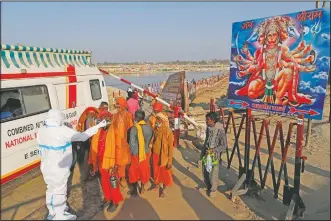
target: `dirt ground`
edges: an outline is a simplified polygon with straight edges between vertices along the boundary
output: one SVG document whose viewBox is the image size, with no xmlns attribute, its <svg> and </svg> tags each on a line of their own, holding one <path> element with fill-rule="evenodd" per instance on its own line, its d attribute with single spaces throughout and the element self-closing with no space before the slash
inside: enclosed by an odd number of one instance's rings
<svg viewBox="0 0 331 221">
<path fill-rule="evenodd" d="M 142 197 L 132 198 L 127 195 L 128 188 L 121 189 L 125 199 L 114 214 L 110 214 L 103 209 L 103 196 L 98 179 L 92 178 L 85 182 L 80 182 L 80 173 L 84 168 L 77 165 L 70 179 L 68 201 L 72 213 L 77 214 L 79 220 L 97 219 L 106 220 L 112 219 L 121 220 L 145 219 L 149 220 L 168 219 L 207 219 L 220 220 L 225 219 L 248 220 L 271 220 L 284 219 L 287 209 L 282 203 L 283 186 L 284 182 L 282 180 L 278 199 L 273 198 L 273 183 L 269 168 L 269 173 L 264 190 L 257 196 L 246 194 L 233 201 L 229 198 L 230 191 L 238 180 L 238 171 L 239 161 L 236 152 L 231 167 L 227 170 L 226 155 L 222 156 L 223 161 L 220 167 L 218 192 L 215 198 L 210 199 L 202 188 L 203 184 L 201 170 L 196 163 L 200 154 L 199 149 L 200 145 L 193 131 L 190 131 L 189 136 L 181 138 L 179 148 L 174 150 L 173 176 L 174 180 L 173 186 L 168 189 L 166 198 L 162 199 L 158 197 L 158 191 L 146 192 Z M 305 172 L 301 174 L 301 195 L 307 207 L 304 219 L 330 220 L 330 125 L 327 121 L 329 112 L 330 100 L 330 88 L 328 88 L 323 121 L 313 121 L 310 146 L 304 148 L 303 154 L 308 157 L 305 168 Z M 37 176 L 25 184 L 23 188 L 15 188 L 6 195 L 2 195 L 1 214 L 1 219 L 33 219 L 37 220 L 44 219 L 47 215 L 47 209 L 44 204 L 45 186 L 41 176 Z M 216 98 L 216 104 L 222 105 L 222 97 L 226 96 L 227 82 L 223 83 L 201 94 L 194 100 L 190 112 L 198 122 L 203 123 L 205 113 L 209 107 L 210 97 Z M 253 113 L 256 117 L 270 119 L 270 134 L 274 133 L 275 122 L 280 119 L 283 123 L 284 136 L 286 136 L 289 122 L 295 122 L 295 118 L 287 118 L 276 116 L 270 117 L 262 113 Z M 295 131 L 291 138 L 291 146 L 288 153 L 287 164 L 289 184 L 293 185 L 295 142 Z M 274 159 L 276 178 L 278 177 L 281 155 L 279 142 L 277 140 Z M 265 172 L 268 149 L 264 138 L 261 149 L 262 172 Z M 234 142 L 233 127 L 228 134 L 229 151 L 232 151 Z M 244 151 L 244 127 L 239 140 L 240 153 L 242 158 Z M 250 157 L 252 161 L 255 151 L 255 146 L 252 138 Z M 240 115 L 236 115 L 236 127 L 238 128 L 240 121 Z M 256 167 L 255 172 L 256 181 L 259 185 L 258 171 Z M 18 200 L 17 193 L 27 196 L 25 198 Z M 150 106 L 146 104 L 145 109 L 150 114 Z M 38 199 L 38 204 L 32 204 L 33 200 Z M 256 125 L 259 131 L 261 119 Z M 112 91 L 109 91 L 108 95 L 112 97 Z"/>
<path fill-rule="evenodd" d="M 328 85 L 323 116 L 323 120 L 319 121 L 315 120 L 312 121 L 312 127 L 310 139 L 310 145 L 303 147 L 303 155 L 307 157 L 305 164 L 305 171 L 301 175 L 301 188 L 300 193 L 307 208 L 304 219 L 325 220 L 330 220 L 330 123 L 328 122 L 330 110 L 330 87 Z M 282 204 L 283 184 L 284 177 L 282 174 L 282 180 L 279 191 L 278 199 L 273 199 L 273 184 L 269 166 L 269 174 L 266 181 L 266 186 L 259 197 L 242 196 L 241 198 L 248 208 L 264 219 L 284 219 L 288 208 Z M 209 107 L 210 98 L 216 98 L 216 103 L 219 107 L 225 103 L 221 100 L 227 95 L 227 85 L 223 85 L 200 95 L 198 98 L 193 101 L 194 106 L 191 110 L 198 122 L 203 122 L 204 118 L 203 114 Z M 283 117 L 276 115 L 270 115 L 259 112 L 253 112 L 254 117 L 261 119 L 257 123 L 257 132 L 259 136 L 262 119 L 266 119 L 270 120 L 270 126 L 271 141 L 273 137 L 277 121 L 282 122 L 284 138 L 286 139 L 289 123 L 291 122 L 296 123 L 295 117 Z M 295 150 L 296 132 L 295 126 L 291 138 L 291 145 L 288 152 L 287 159 L 287 167 L 289 179 L 289 184 L 293 187 Z M 222 171 L 220 176 L 221 180 L 232 187 L 239 177 L 233 175 L 238 172 L 239 161 L 235 151 L 231 168 L 228 170 L 233 170 L 232 179 L 226 178 L 223 180 Z M 274 157 L 276 180 L 278 176 L 282 155 L 279 141 L 277 139 Z M 262 140 L 261 151 L 262 171 L 262 175 L 264 174 L 268 157 L 268 150 L 265 135 Z M 244 147 L 244 135 L 245 123 L 240 136 L 239 143 L 241 156 L 243 159 Z M 232 133 L 228 133 L 229 150 L 232 151 L 234 140 L 233 128 L 229 127 Z M 250 166 L 252 166 L 252 162 L 255 152 L 253 133 L 251 135 L 251 143 Z M 257 166 L 254 172 L 257 183 L 260 184 Z M 237 114 L 236 125 L 237 131 L 239 126 L 241 116 Z M 307 119 L 304 123 L 305 129 L 305 136 L 307 131 Z M 226 160 L 225 153 L 222 158 Z"/>
<path fill-rule="evenodd" d="M 159 191 L 148 191 L 143 196 L 136 198 L 128 196 L 128 188 L 122 188 L 122 193 L 125 198 L 125 202 L 121 203 L 117 211 L 111 214 L 104 209 L 102 203 L 103 197 L 99 182 L 97 178 L 92 178 L 84 183 L 80 183 L 80 167 L 77 165 L 70 179 L 70 187 L 68 201 L 72 212 L 77 215 L 80 220 L 86 219 L 107 220 L 111 219 L 118 220 L 130 220 L 134 219 L 155 220 L 165 219 L 172 220 L 180 219 L 187 220 L 192 219 L 196 220 L 203 219 L 221 220 L 238 219 L 245 219 L 252 220 L 261 219 L 249 210 L 241 200 L 231 201 L 227 192 L 230 188 L 223 182 L 219 180 L 219 191 L 214 199 L 209 198 L 203 188 L 203 182 L 201 168 L 198 168 L 196 163 L 200 154 L 198 149 L 191 143 L 193 142 L 183 138 L 180 142 L 180 147 L 174 151 L 173 176 L 174 182 L 173 186 L 169 187 L 167 193 L 167 197 L 163 199 L 159 198 Z M 47 208 L 44 205 L 25 218 L 26 220 L 37 219 L 44 219 L 47 215 Z M 146 104 L 144 108 L 149 115 L 151 113 L 150 105 Z"/>
</svg>

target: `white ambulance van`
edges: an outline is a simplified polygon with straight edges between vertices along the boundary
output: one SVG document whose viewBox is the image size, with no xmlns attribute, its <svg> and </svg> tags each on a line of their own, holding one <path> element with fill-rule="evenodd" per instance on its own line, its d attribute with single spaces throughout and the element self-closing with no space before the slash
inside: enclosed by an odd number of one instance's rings
<svg viewBox="0 0 331 221">
<path fill-rule="evenodd" d="M 37 130 L 44 125 L 44 120 L 49 109 L 54 108 L 60 109 L 65 114 L 65 121 L 69 123 L 75 128 L 79 117 L 84 110 L 89 106 L 99 107 L 102 101 L 108 101 L 107 92 L 103 75 L 96 66 L 91 64 L 91 53 L 87 51 L 75 50 L 69 50 L 49 48 L 31 47 L 19 45 L 1 45 L 1 156 L 1 184 L 6 183 L 38 167 L 40 163 L 40 157 L 36 137 Z"/>
</svg>

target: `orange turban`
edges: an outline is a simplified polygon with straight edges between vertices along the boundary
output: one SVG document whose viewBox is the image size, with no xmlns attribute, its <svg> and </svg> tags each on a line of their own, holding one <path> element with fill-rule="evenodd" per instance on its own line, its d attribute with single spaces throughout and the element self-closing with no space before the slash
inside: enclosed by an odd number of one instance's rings
<svg viewBox="0 0 331 221">
<path fill-rule="evenodd" d="M 89 107 L 87 108 L 86 108 L 85 112 L 88 113 L 92 112 L 97 113 L 98 113 L 97 109 L 94 107 Z"/>
<path fill-rule="evenodd" d="M 117 97 L 116 104 L 117 104 L 125 108 L 127 107 L 127 103 L 124 97 L 119 97 L 118 99 Z"/>
<path fill-rule="evenodd" d="M 99 113 L 98 118 L 101 118 L 105 116 L 109 116 L 111 119 L 113 115 L 108 111 L 107 110 L 103 110 Z"/>
<path fill-rule="evenodd" d="M 155 102 L 153 106 L 153 110 L 161 112 L 163 109 L 163 105 L 161 103 L 157 102 Z"/>
</svg>

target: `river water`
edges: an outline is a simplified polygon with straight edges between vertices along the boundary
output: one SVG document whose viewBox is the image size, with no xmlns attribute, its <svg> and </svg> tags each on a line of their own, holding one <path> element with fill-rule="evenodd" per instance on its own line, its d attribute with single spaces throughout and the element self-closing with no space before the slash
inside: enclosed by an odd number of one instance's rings
<svg viewBox="0 0 331 221">
<path fill-rule="evenodd" d="M 168 76 L 176 72 L 172 72 L 168 73 L 161 73 L 129 74 L 117 75 L 137 85 L 142 86 L 149 84 L 159 83 L 160 82 L 164 80 L 167 80 Z M 189 82 L 193 79 L 195 79 L 195 81 L 199 80 L 203 78 L 207 78 L 214 75 L 219 75 L 225 73 L 225 72 L 218 71 L 216 72 L 186 72 L 186 77 Z M 110 76 L 105 76 L 105 82 L 107 86 L 110 86 L 124 90 L 128 89 L 128 85 Z"/>
</svg>

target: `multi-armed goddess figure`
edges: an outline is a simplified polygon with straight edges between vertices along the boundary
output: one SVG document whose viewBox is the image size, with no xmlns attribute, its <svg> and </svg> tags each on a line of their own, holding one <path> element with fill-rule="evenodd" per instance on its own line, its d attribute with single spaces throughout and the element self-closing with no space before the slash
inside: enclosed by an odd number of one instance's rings
<svg viewBox="0 0 331 221">
<path fill-rule="evenodd" d="M 241 50 L 244 57 L 239 54 L 233 57 L 233 61 L 237 64 L 239 70 L 237 74 L 238 79 L 246 75 L 251 75 L 246 85 L 235 92 L 240 96 L 247 96 L 252 99 L 257 99 L 262 98 L 262 102 L 283 105 L 298 106 L 302 104 L 312 104 L 315 100 L 309 96 L 298 93 L 299 72 L 312 72 L 317 68 L 314 64 L 316 57 L 316 53 L 312 49 L 311 43 L 307 45 L 303 38 L 294 50 L 290 50 L 285 41 L 292 37 L 298 40 L 300 35 L 294 26 L 294 22 L 289 16 L 280 16 L 269 18 L 260 23 L 246 42 Z M 257 41 L 260 46 L 255 52 L 253 57 L 248 49 L 248 43 Z M 302 30 L 302 35 L 304 34 Z"/>
</svg>

